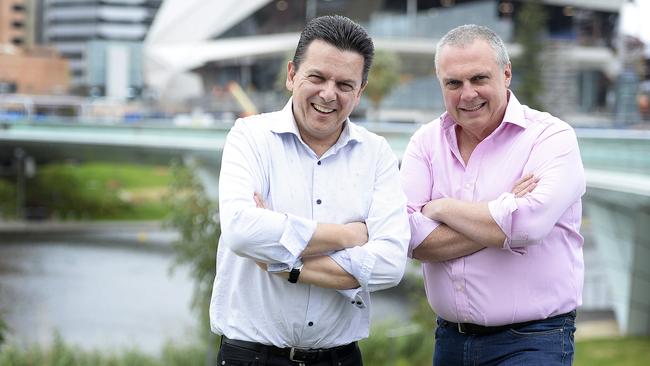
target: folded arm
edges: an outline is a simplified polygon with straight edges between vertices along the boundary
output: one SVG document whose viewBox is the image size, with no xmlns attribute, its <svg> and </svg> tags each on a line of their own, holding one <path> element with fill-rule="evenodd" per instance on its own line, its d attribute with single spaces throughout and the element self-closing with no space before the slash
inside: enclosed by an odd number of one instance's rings
<svg viewBox="0 0 650 366">
<path fill-rule="evenodd" d="M 262 195 L 254 196 L 254 192 L 268 193 L 268 185 L 264 158 L 259 152 L 265 149 L 263 140 L 257 141 L 252 131 L 248 129 L 245 123 L 237 122 L 228 135 L 223 154 L 219 185 L 220 217 L 224 243 L 238 255 L 267 263 L 283 263 L 290 267 L 302 256 L 320 254 L 363 244 L 368 240 L 365 225 L 359 223 L 351 224 L 336 224 L 318 223 L 312 220 L 286 213 L 278 212 L 258 206 L 256 200 L 261 199 Z"/>
<path fill-rule="evenodd" d="M 370 292 L 398 285 L 403 275 L 406 263 L 406 254 L 409 232 L 407 217 L 405 209 L 405 199 L 400 190 L 397 161 L 385 140 L 379 152 L 370 208 L 363 228 L 367 227 L 368 241 L 364 245 L 351 247 L 323 256 L 303 257 L 304 266 L 298 282 L 316 285 L 321 287 L 338 289 L 342 295 L 355 300 L 359 305 L 360 291 Z"/>
<path fill-rule="evenodd" d="M 505 236 L 500 227 L 492 217 L 487 203 L 475 203 L 445 198 L 436 192 L 431 159 L 427 145 L 416 136 L 410 141 L 403 158 L 401 169 L 402 186 L 407 196 L 410 225 L 411 229 L 410 256 L 421 261 L 443 261 L 457 258 L 472 254 L 490 245 L 497 247 L 502 246 Z M 529 174 L 516 181 L 511 191 L 514 197 L 522 197 L 536 188 L 538 179 Z"/>
</svg>

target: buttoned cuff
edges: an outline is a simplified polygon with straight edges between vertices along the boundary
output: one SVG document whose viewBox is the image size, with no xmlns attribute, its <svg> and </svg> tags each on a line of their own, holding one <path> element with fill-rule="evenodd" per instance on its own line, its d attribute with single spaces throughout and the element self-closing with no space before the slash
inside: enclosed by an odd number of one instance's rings
<svg viewBox="0 0 650 366">
<path fill-rule="evenodd" d="M 300 255 L 304 250 L 311 239 L 316 229 L 317 223 L 314 221 L 290 214 L 286 214 L 287 220 L 285 227 L 279 242 L 283 246 L 289 251 L 293 258 L 284 262 L 282 262 L 291 268 L 299 258 Z"/>
<path fill-rule="evenodd" d="M 435 220 L 429 218 L 424 216 L 421 212 L 417 211 L 409 215 L 409 220 L 411 235 L 409 246 L 407 254 L 409 258 L 413 258 L 413 250 L 417 248 L 431 232 L 437 228 L 441 223 Z"/>
<path fill-rule="evenodd" d="M 360 309 L 366 308 L 369 303 L 369 292 L 364 290 L 360 286 L 359 288 L 353 289 L 341 290 L 337 290 L 339 294 L 340 294 L 349 300 L 351 304 L 355 306 Z"/>
<path fill-rule="evenodd" d="M 524 232 L 512 232 L 512 226 L 513 214 L 518 208 L 516 200 L 516 196 L 512 193 L 506 192 L 501 195 L 496 199 L 488 202 L 488 207 L 491 215 L 506 237 L 503 244 L 503 249 L 508 250 L 516 254 L 522 254 L 526 250 L 523 248 L 518 248 L 525 244 L 525 243 L 529 236 Z"/>
<path fill-rule="evenodd" d="M 303 263 L 302 261 L 299 257 L 294 264 L 290 266 L 285 263 L 272 263 L 267 265 L 267 272 L 272 273 L 288 272 L 292 270 L 293 268 L 300 267 Z"/>
</svg>

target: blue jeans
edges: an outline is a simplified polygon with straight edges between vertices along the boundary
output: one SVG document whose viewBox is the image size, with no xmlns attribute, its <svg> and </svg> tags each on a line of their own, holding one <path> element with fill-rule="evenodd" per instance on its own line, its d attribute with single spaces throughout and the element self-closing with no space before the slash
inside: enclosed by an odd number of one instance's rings
<svg viewBox="0 0 650 366">
<path fill-rule="evenodd" d="M 539 321 L 521 328 L 505 330 L 497 333 L 486 335 L 475 335 L 461 334 L 456 327 L 438 318 L 435 336 L 436 340 L 433 361 L 433 366 L 459 366 L 498 365 L 503 366 L 512 365 L 539 366 L 572 365 L 574 352 L 575 311 L 563 316 Z"/>
</svg>

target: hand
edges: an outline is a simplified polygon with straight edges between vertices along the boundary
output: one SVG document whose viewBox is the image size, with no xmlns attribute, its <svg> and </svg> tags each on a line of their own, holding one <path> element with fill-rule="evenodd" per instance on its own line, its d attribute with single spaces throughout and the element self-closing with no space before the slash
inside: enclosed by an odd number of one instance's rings
<svg viewBox="0 0 650 366">
<path fill-rule="evenodd" d="M 348 247 L 357 246 L 365 245 L 368 241 L 368 230 L 366 224 L 363 222 L 352 222 L 350 223 L 344 224 L 344 228 L 348 233 L 348 238 L 347 243 L 352 245 Z"/>
<path fill-rule="evenodd" d="M 537 184 L 540 178 L 534 177 L 532 173 L 529 173 L 516 181 L 514 186 L 511 191 L 517 198 L 522 197 L 527 194 L 533 191 Z"/>
<path fill-rule="evenodd" d="M 260 193 L 256 192 L 255 191 L 253 197 L 257 208 L 267 209 L 266 203 L 265 202 L 262 197 Z"/>
</svg>

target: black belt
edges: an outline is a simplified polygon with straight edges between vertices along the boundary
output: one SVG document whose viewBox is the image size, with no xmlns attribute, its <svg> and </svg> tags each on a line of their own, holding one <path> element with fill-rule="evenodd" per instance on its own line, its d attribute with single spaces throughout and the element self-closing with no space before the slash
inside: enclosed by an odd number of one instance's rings
<svg viewBox="0 0 650 366">
<path fill-rule="evenodd" d="M 517 329 L 540 322 L 541 321 L 568 316 L 575 316 L 575 309 L 573 311 L 544 319 L 503 325 L 499 326 L 485 326 L 469 323 L 456 323 L 447 321 L 441 318 L 441 325 L 446 326 L 451 326 L 457 328 L 459 333 L 471 335 L 488 335 L 512 329 Z"/>
<path fill-rule="evenodd" d="M 275 346 L 262 344 L 254 342 L 230 339 L 222 335 L 222 341 L 223 343 L 258 352 L 262 352 L 266 351 L 266 353 L 287 358 L 292 361 L 297 362 L 317 362 L 331 359 L 332 353 L 334 353 L 339 357 L 345 357 L 352 353 L 356 350 L 357 346 L 356 341 L 349 344 L 325 349 L 308 349 L 292 347 L 290 348 L 280 348 Z"/>
</svg>

